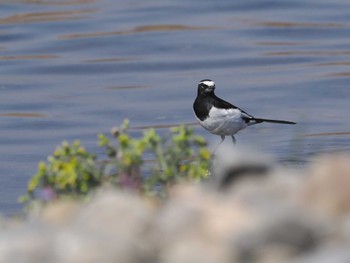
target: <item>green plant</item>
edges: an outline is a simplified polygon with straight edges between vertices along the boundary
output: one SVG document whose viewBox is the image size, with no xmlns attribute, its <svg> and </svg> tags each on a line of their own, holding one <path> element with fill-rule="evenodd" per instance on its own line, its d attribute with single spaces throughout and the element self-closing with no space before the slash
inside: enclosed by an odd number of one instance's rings
<svg viewBox="0 0 350 263">
<path fill-rule="evenodd" d="M 113 137 L 109 138 L 103 134 L 99 134 L 99 146 L 105 148 L 106 158 L 102 160 L 97 160 L 96 154 L 90 153 L 77 141 L 72 144 L 64 142 L 57 148 L 53 155 L 48 157 L 47 162 L 40 162 L 38 171 L 31 179 L 28 185 L 28 195 L 21 197 L 21 201 L 43 200 L 48 201 L 64 196 L 69 197 L 85 196 L 97 187 L 105 184 L 146 194 L 162 196 L 166 195 L 169 186 L 180 181 L 189 180 L 200 180 L 207 177 L 210 160 L 210 152 L 206 146 L 206 141 L 201 137 L 193 134 L 193 130 L 183 125 L 172 129 L 168 134 L 161 136 L 153 129 L 145 130 L 141 138 L 133 138 L 128 132 L 129 123 L 126 119 L 121 127 L 113 131 Z M 152 159 L 145 162 L 145 156 Z"/>
<path fill-rule="evenodd" d="M 153 129 L 146 130 L 140 139 L 130 137 L 127 132 L 128 126 L 127 120 L 120 129 L 113 133 L 119 144 L 115 145 L 104 135 L 99 135 L 99 145 L 105 147 L 107 155 L 111 157 L 109 164 L 117 168 L 118 186 L 127 185 L 143 192 L 164 193 L 169 185 L 171 185 L 182 180 L 199 180 L 206 177 L 208 172 L 210 157 L 210 152 L 207 147 L 207 142 L 200 136 L 194 135 L 193 130 L 183 125 L 171 129 L 169 134 L 162 137 Z M 143 158 L 145 153 L 153 157 L 151 167 L 145 172 L 148 176 L 140 174 L 141 167 L 145 164 Z"/>
<path fill-rule="evenodd" d="M 167 186 L 177 182 L 190 179 L 193 180 L 199 180 L 206 177 L 208 173 L 208 167 L 210 159 L 210 151 L 205 147 L 207 143 L 202 137 L 194 135 L 192 129 L 189 129 L 184 126 L 179 126 L 171 130 L 170 140 L 163 140 L 159 137 L 157 135 L 153 129 L 144 134 L 144 138 L 149 138 L 149 146 L 155 156 L 155 166 L 153 172 L 145 186 L 152 191 L 156 186 L 160 186 L 161 189 L 166 189 Z"/>
<path fill-rule="evenodd" d="M 53 155 L 48 157 L 46 162 L 40 162 L 38 166 L 38 171 L 31 179 L 28 184 L 28 195 L 21 197 L 21 201 L 26 201 L 32 199 L 50 200 L 58 196 L 74 196 L 85 195 L 91 189 L 101 184 L 103 176 L 102 169 L 96 162 L 96 155 L 88 152 L 83 146 L 81 146 L 79 141 L 75 141 L 72 145 L 65 141 L 54 151 Z M 35 193 L 36 189 L 40 192 Z"/>
</svg>

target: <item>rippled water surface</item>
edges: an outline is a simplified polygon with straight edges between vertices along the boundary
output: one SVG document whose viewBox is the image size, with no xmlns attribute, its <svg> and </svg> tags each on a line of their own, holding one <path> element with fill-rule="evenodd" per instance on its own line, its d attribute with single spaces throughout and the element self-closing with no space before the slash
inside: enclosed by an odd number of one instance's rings
<svg viewBox="0 0 350 263">
<path fill-rule="evenodd" d="M 133 126 L 152 126 L 194 122 L 192 107 L 198 81 L 204 78 L 216 80 L 218 94 L 255 116 L 298 121 L 298 126 L 274 125 L 260 125 L 244 130 L 236 136 L 239 144 L 254 146 L 285 163 L 302 163 L 315 153 L 350 149 L 349 87 L 350 67 L 350 1 L 338 0 L 232 1 L 174 0 L 170 1 L 94 0 L 4 0 L 0 5 L 0 213 L 11 214 L 19 211 L 21 207 L 16 201 L 17 197 L 25 192 L 27 181 L 36 170 L 38 161 L 45 159 L 62 140 L 80 139 L 85 146 L 96 151 L 96 134 L 109 131 L 112 126 L 119 125 L 126 116 Z M 196 125 L 195 130 L 215 144 L 220 140 Z"/>
</svg>

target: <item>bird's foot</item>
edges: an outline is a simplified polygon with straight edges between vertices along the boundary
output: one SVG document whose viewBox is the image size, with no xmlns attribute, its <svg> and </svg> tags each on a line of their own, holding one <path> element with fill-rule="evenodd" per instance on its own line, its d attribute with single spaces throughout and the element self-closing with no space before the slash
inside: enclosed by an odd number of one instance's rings
<svg viewBox="0 0 350 263">
<path fill-rule="evenodd" d="M 235 145 L 236 144 L 236 140 L 234 136 L 233 135 L 231 136 L 233 144 Z"/>
</svg>

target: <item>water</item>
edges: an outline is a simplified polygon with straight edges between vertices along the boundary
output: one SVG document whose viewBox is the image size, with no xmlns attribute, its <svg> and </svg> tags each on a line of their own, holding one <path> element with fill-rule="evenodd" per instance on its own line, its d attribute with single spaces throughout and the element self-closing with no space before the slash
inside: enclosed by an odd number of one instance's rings
<svg viewBox="0 0 350 263">
<path fill-rule="evenodd" d="M 129 118 L 133 126 L 149 126 L 194 122 L 192 107 L 198 81 L 204 78 L 216 80 L 218 94 L 255 116 L 299 121 L 297 126 L 273 125 L 262 125 L 248 128 L 237 135 L 237 143 L 253 146 L 288 164 L 305 162 L 316 153 L 350 149 L 349 89 L 350 63 L 350 3 L 345 0 L 327 1 L 323 0 L 249 1 L 193 1 L 67 0 L 5 0 L 0 5 L 0 212 L 4 214 L 16 213 L 22 208 L 15 199 L 26 191 L 26 183 L 35 171 L 39 161 L 45 159 L 62 140 L 80 139 L 89 149 L 96 151 L 96 134 L 109 131 L 111 127 L 119 125 L 124 118 Z M 195 130 L 215 144 L 220 140 L 196 125 Z"/>
</svg>

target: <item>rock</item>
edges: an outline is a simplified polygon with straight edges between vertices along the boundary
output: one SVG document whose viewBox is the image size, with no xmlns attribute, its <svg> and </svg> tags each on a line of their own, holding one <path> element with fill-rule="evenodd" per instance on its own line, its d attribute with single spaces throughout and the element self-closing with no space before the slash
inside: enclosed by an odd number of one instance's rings
<svg viewBox="0 0 350 263">
<path fill-rule="evenodd" d="M 326 155 L 320 156 L 314 159 L 304 183 L 305 186 L 303 194 L 303 201 L 307 202 L 312 207 L 316 209 L 321 213 L 324 213 L 330 216 L 349 216 L 350 212 L 350 156 L 343 154 L 335 154 L 331 155 Z"/>
<path fill-rule="evenodd" d="M 140 196 L 114 189 L 102 189 L 87 201 L 59 201 L 31 212 L 23 221 L 7 219 L 1 221 L 0 236 L 0 263 L 47 263 L 83 263 L 108 262 L 139 263 L 150 262 L 173 263 L 211 262 L 230 263 L 268 263 L 272 262 L 305 263 L 323 262 L 344 263 L 349 261 L 350 233 L 350 195 L 348 190 L 350 183 L 350 157 L 344 154 L 319 157 L 312 162 L 309 170 L 289 170 L 279 166 L 265 158 L 258 158 L 250 153 L 245 159 L 234 154 L 228 154 L 228 160 L 217 160 L 222 167 L 214 166 L 213 178 L 204 184 L 194 184 L 178 185 L 171 189 L 168 199 L 157 205 Z"/>
</svg>

